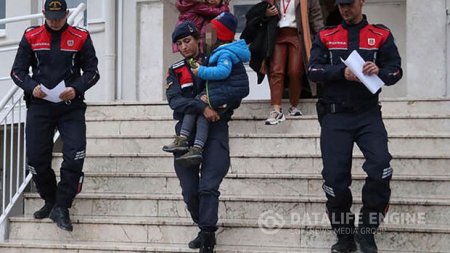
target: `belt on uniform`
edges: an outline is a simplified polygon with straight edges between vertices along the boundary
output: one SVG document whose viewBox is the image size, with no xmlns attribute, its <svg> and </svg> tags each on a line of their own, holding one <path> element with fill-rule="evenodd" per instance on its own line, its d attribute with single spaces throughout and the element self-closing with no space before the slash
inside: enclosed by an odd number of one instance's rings
<svg viewBox="0 0 450 253">
<path fill-rule="evenodd" d="M 379 101 L 375 101 L 358 105 L 349 105 L 341 103 L 322 102 L 318 101 L 324 108 L 327 114 L 328 113 L 332 113 L 332 114 L 336 113 L 357 112 L 367 110 L 367 109 L 372 108 L 379 105 Z"/>
</svg>

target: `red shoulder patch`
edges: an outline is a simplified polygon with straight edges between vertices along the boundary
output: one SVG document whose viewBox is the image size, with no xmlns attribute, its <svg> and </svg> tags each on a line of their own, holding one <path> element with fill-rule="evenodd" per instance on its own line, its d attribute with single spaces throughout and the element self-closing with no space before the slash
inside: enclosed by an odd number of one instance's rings
<svg viewBox="0 0 450 253">
<path fill-rule="evenodd" d="M 25 30 L 25 36 L 27 40 L 33 51 L 50 50 L 51 46 L 51 36 L 46 29 L 45 26 L 41 25 L 43 26 L 31 27 Z"/>
<path fill-rule="evenodd" d="M 61 51 L 68 51 L 77 52 L 81 50 L 89 35 L 89 34 L 86 30 L 69 26 L 63 33 L 61 36 L 61 46 L 60 44 Z"/>
<path fill-rule="evenodd" d="M 373 50 L 377 50 L 384 44 L 388 37 L 390 33 L 390 30 L 386 28 L 381 28 L 377 26 L 372 25 L 368 25 L 362 29 L 360 33 L 360 49 Z"/>
<path fill-rule="evenodd" d="M 341 27 L 341 25 L 337 25 L 339 26 L 324 27 L 324 28 L 320 30 L 320 34 L 324 36 L 328 36 L 335 33 L 339 31 Z"/>
<path fill-rule="evenodd" d="M 320 38 L 323 44 L 327 49 L 332 50 L 344 50 L 348 49 L 348 32 L 347 30 L 342 28 L 342 24 L 338 26 L 334 27 L 320 31 Z"/>
<path fill-rule="evenodd" d="M 192 75 L 187 66 L 185 64 L 184 66 L 174 69 L 175 72 L 177 76 L 177 78 L 182 89 L 185 88 L 194 86 L 193 85 L 193 80 Z"/>
<path fill-rule="evenodd" d="M 81 27 L 75 26 L 71 26 L 71 28 L 72 28 L 79 31 L 83 33 L 88 33 L 89 34 L 88 30 L 85 29 Z"/>
<path fill-rule="evenodd" d="M 30 32 L 39 28 L 41 28 L 44 26 L 32 26 L 28 27 L 25 31 L 25 35 L 26 34 Z"/>
</svg>

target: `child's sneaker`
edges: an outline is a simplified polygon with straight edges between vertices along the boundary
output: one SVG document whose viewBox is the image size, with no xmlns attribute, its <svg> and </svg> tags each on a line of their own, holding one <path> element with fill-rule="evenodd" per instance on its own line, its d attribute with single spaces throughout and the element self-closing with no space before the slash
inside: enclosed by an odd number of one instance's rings
<svg viewBox="0 0 450 253">
<path fill-rule="evenodd" d="M 187 152 L 189 148 L 189 145 L 188 140 L 186 137 L 182 136 L 176 136 L 174 141 L 171 144 L 163 146 L 163 151 L 169 152 L 172 153 L 180 153 Z"/>
<path fill-rule="evenodd" d="M 289 111 L 289 115 L 292 116 L 301 116 L 303 115 L 301 111 L 296 107 L 290 107 L 288 111 Z"/>
<path fill-rule="evenodd" d="M 271 111 L 269 117 L 265 122 L 266 125 L 275 125 L 285 120 L 286 119 L 283 113 L 281 112 L 275 111 Z"/>
<path fill-rule="evenodd" d="M 199 147 L 194 146 L 190 148 L 188 152 L 183 155 L 176 158 L 175 157 L 175 162 L 179 165 L 183 166 L 184 167 L 188 167 L 198 165 L 202 163 L 203 158 L 202 153 L 203 153 L 203 149 Z"/>
</svg>

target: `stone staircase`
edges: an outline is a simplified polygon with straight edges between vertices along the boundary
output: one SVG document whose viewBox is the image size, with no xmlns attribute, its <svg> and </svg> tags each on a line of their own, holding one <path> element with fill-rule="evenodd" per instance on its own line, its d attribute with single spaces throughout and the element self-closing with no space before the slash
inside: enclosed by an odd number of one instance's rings
<svg viewBox="0 0 450 253">
<path fill-rule="evenodd" d="M 88 156 L 85 163 L 85 182 L 83 191 L 77 198 L 71 211 L 74 228 L 72 234 L 61 230 L 48 220 L 33 220 L 32 213 L 43 204 L 36 193 L 25 193 L 25 216 L 10 218 L 9 240 L 0 244 L 0 252 L 75 252 L 79 253 L 128 252 L 197 252 L 187 249 L 187 243 L 197 232 L 190 219 L 181 197 L 179 182 L 173 170 L 173 160 L 170 155 L 161 151 L 161 147 L 172 139 L 174 124 L 169 106 L 163 104 L 91 104 L 87 112 L 88 128 Z M 217 252 L 229 253 L 234 252 L 328 252 L 334 238 L 324 214 L 325 198 L 322 189 L 319 137 L 319 127 L 314 110 L 314 101 L 307 100 L 300 105 L 305 115 L 299 119 L 289 119 L 279 126 L 265 126 L 263 121 L 270 108 L 266 102 L 246 102 L 236 112 L 230 127 L 231 168 L 221 187 L 220 220 Z M 383 112 L 390 139 L 389 148 L 394 157 L 392 164 L 394 170 L 390 215 L 377 236 L 381 252 L 450 252 L 450 175 L 448 165 L 450 161 L 450 100 L 383 100 Z M 365 177 L 361 168 L 363 158 L 360 151 L 355 147 L 353 192 L 355 196 L 354 212 L 358 211 L 361 205 L 360 192 Z M 63 156 L 55 153 L 54 168 L 58 168 Z"/>
</svg>

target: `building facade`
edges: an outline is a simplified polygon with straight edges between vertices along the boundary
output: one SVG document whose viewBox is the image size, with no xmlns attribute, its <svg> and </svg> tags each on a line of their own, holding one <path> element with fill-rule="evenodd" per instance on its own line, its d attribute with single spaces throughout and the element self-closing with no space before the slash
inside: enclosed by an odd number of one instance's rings
<svg viewBox="0 0 450 253">
<path fill-rule="evenodd" d="M 102 77 L 100 82 L 87 93 L 87 101 L 134 101 L 159 103 L 164 101 L 164 81 L 167 67 L 181 57 L 171 52 L 171 33 L 177 20 L 178 13 L 175 7 L 175 0 L 68 0 L 69 5 L 73 7 L 83 2 L 87 4 L 86 19 L 85 23 L 92 36 L 100 62 L 99 67 Z M 449 17 L 450 0 L 367 0 L 365 9 L 369 22 L 386 24 L 393 32 L 402 57 L 405 75 L 402 81 L 393 87 L 386 88 L 383 93 L 383 97 L 428 99 L 448 97 L 450 93 L 450 77 L 447 70 L 450 66 L 450 42 Z M 4 17 L 13 17 L 38 13 L 42 8 L 42 0 L 0 0 L 0 19 Z M 9 23 L 0 27 L 0 49 L 17 45 L 26 27 L 40 24 L 42 20 Z M 256 76 L 250 69 L 251 91 L 249 99 L 269 99 L 269 89 L 266 83 L 256 86 Z M 245 22 L 244 11 L 260 0 L 231 0 L 231 10 L 239 17 L 241 30 Z M 8 76 L 16 52 L 0 52 L 0 78 Z M 11 80 L 0 81 L 0 94 L 5 94 L 12 85 Z"/>
</svg>

